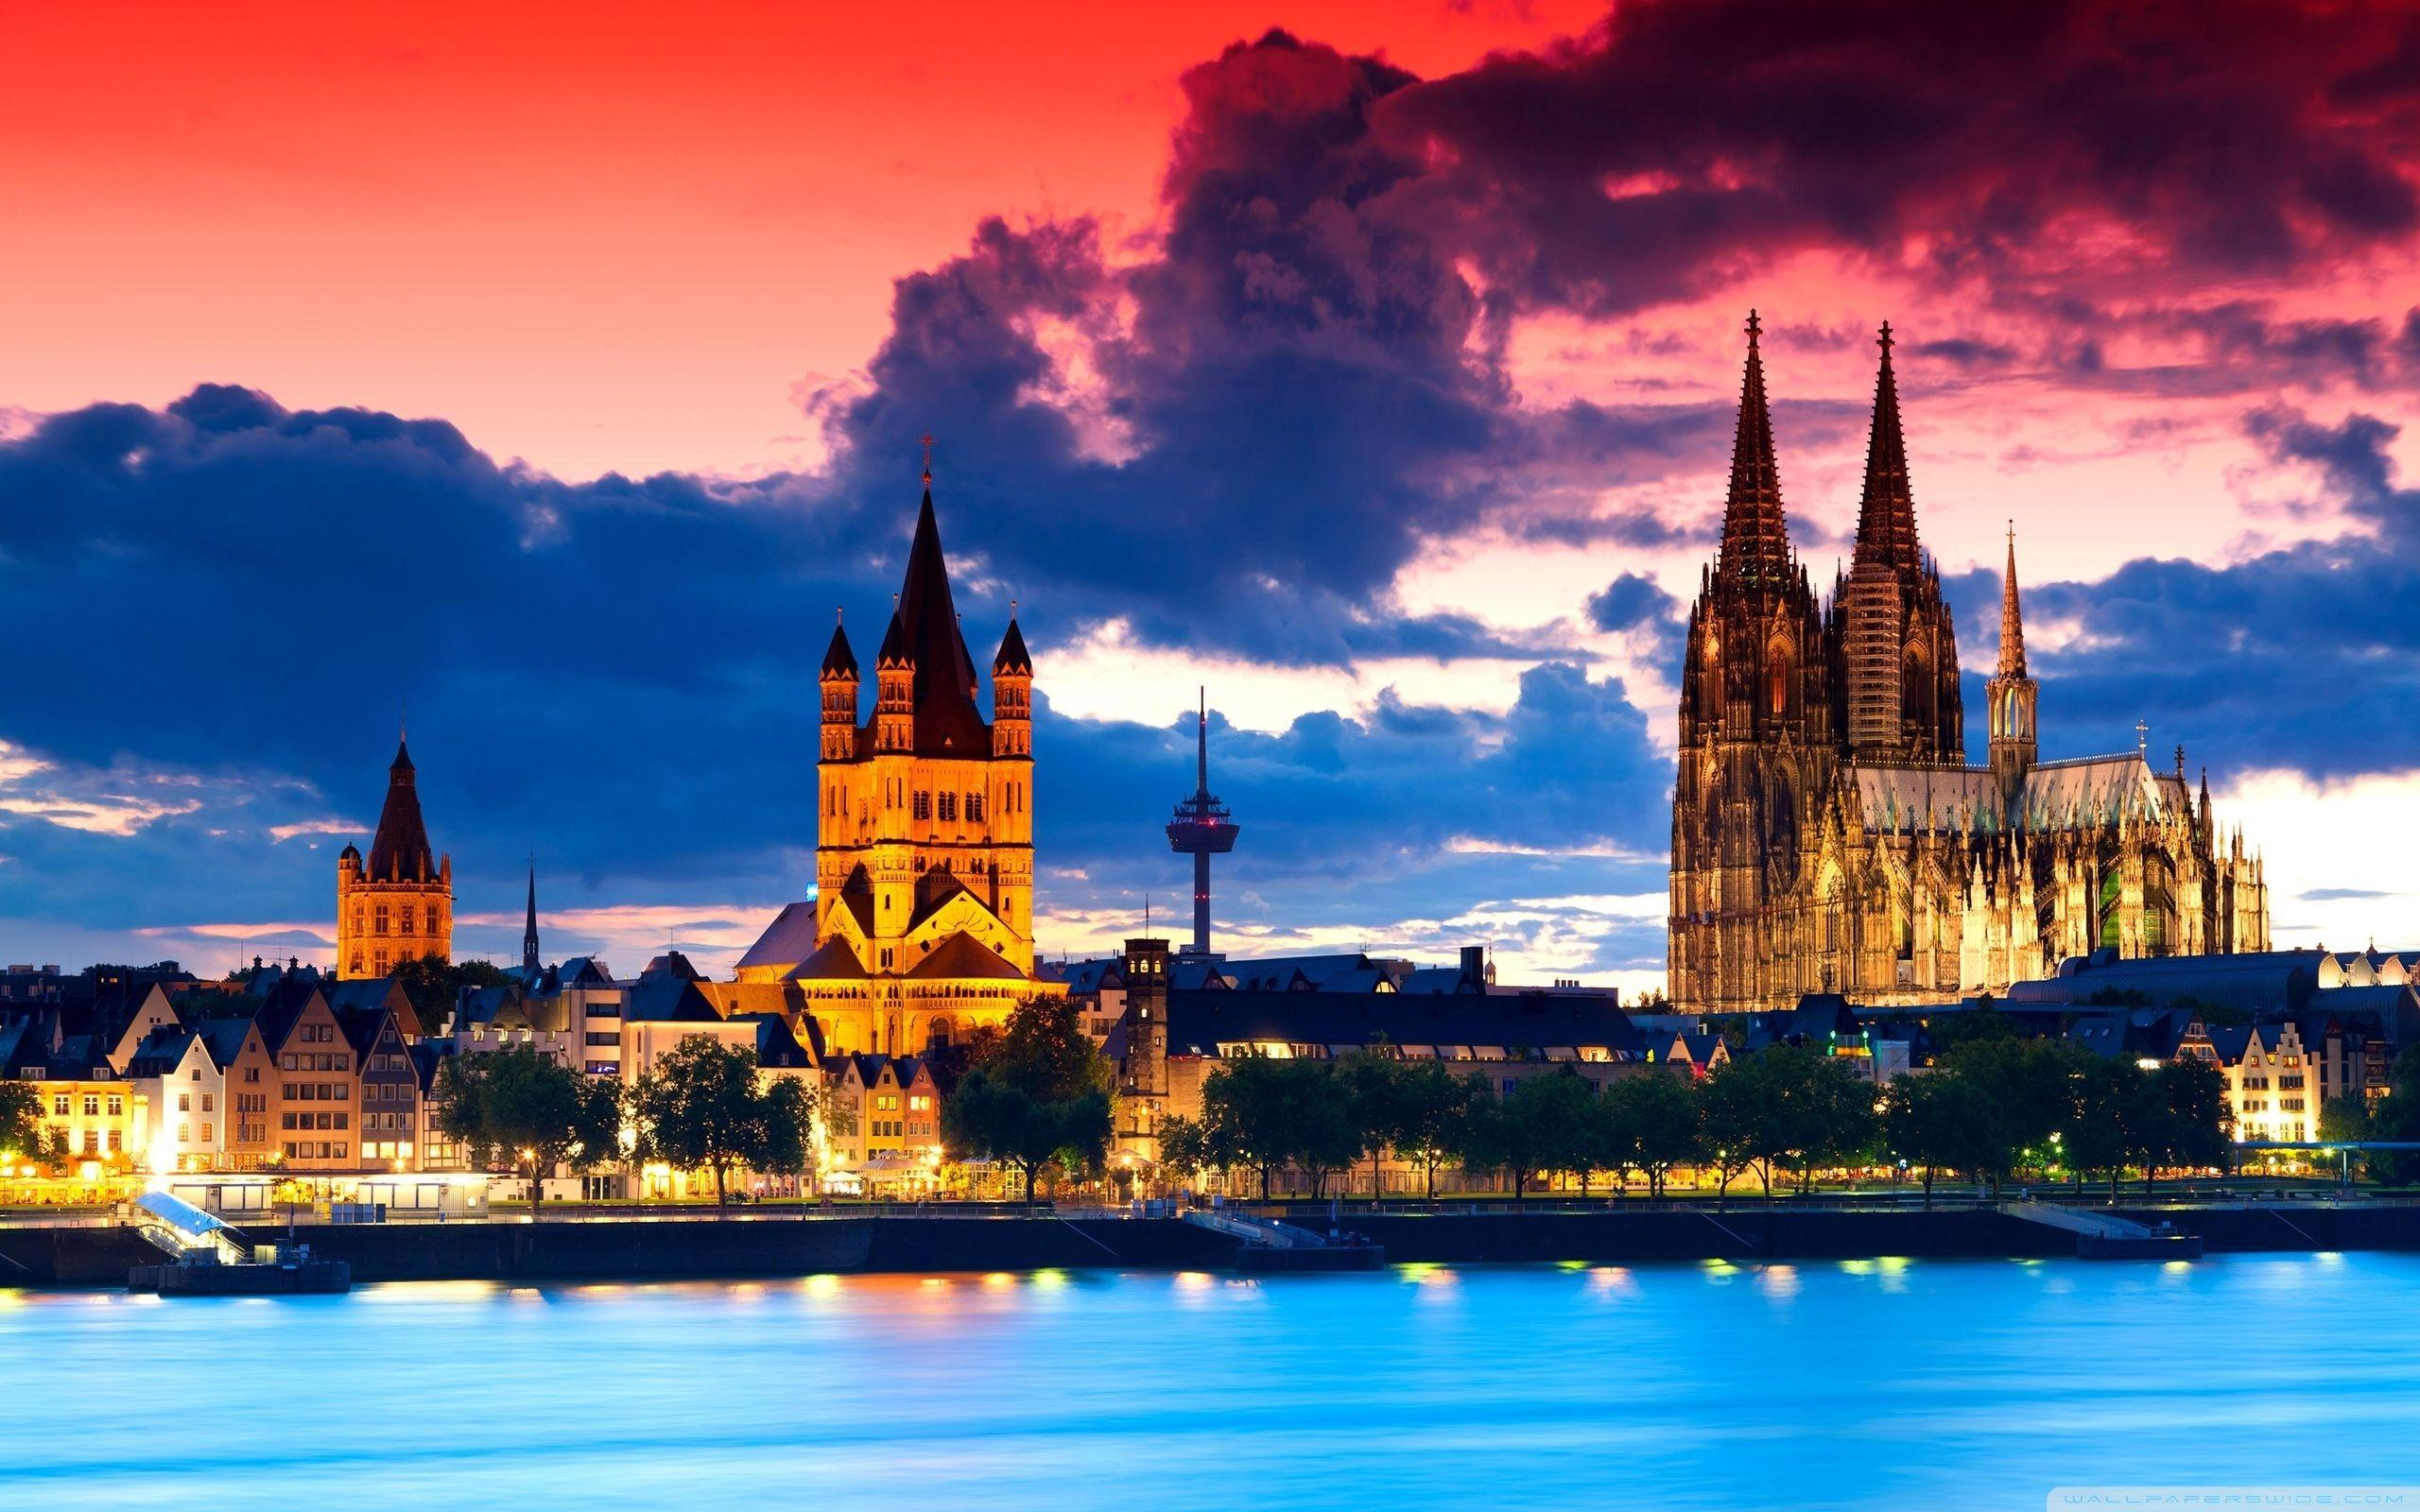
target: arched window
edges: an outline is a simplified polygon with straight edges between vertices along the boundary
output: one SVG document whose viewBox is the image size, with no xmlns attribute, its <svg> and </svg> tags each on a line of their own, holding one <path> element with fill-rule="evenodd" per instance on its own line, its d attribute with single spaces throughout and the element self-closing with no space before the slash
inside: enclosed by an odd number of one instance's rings
<svg viewBox="0 0 2420 1512">
<path fill-rule="evenodd" d="M 1788 713 L 1790 671 L 1790 664 L 1785 653 L 1775 657 L 1769 665 L 1767 676 L 1766 710 L 1769 715 L 1779 717 Z"/>
</svg>

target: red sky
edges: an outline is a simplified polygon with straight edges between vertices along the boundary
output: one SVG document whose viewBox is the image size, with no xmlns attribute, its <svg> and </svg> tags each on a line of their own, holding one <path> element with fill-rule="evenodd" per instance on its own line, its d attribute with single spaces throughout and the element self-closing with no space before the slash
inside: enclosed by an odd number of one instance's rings
<svg viewBox="0 0 2420 1512">
<path fill-rule="evenodd" d="M 1442 6 L 1361 4 L 926 5 L 70 5 L 14 7 L 1 23 L 0 329 L 9 332 L 0 403 L 48 412 L 100 399 L 160 403 L 207 377 L 262 387 L 291 404 L 354 404 L 449 418 L 482 445 L 571 477 L 661 469 L 749 472 L 817 458 L 791 394 L 802 378 L 839 376 L 865 359 L 884 331 L 891 280 L 959 251 L 979 215 L 1076 210 L 1148 224 L 1185 68 L 1276 24 L 1428 74 L 1585 26 L 1596 8 L 1567 0 Z"/>
<path fill-rule="evenodd" d="M 880 604 L 885 490 L 908 485 L 919 429 L 942 433 L 946 529 L 968 594 L 1023 598 L 1051 707 L 1095 747 L 1042 903 L 1055 949 L 1110 940 L 1167 861 L 1149 844 L 1190 747 L 1155 744 L 1206 679 L 1253 814 L 1236 875 L 1291 943 L 1522 936 L 1530 973 L 1655 970 L 1674 644 L 1720 505 L 1745 308 L 1761 306 L 1792 528 L 1820 585 L 1855 514 L 1878 319 L 1893 321 L 1921 529 L 1987 638 L 2007 521 L 2015 518 L 2058 755 L 2187 737 L 2276 863 L 2281 938 L 2343 940 L 2407 917 L 2420 874 L 2370 839 L 2420 811 L 2409 556 L 2420 535 L 2420 4 L 2152 4 L 1627 0 L 1614 27 L 1588 0 L 1401 4 L 1268 0 L 1256 5 L 0 6 L 0 587 L 37 627 L 178 581 L 188 634 L 26 658 L 0 717 L 0 941 L 37 958 L 314 940 L 328 892 L 316 846 L 373 811 L 393 698 L 359 710 L 360 658 L 324 633 L 329 602 L 400 561 L 478 610 L 524 595 L 533 562 L 610 598 L 614 612 L 567 629 L 441 614 L 421 653 L 374 671 L 409 696 L 467 877 L 463 912 L 512 948 L 527 847 L 618 960 L 677 937 L 721 951 L 800 885 L 791 752 L 766 753 L 768 719 L 795 714 L 796 610 L 828 634 L 827 603 Z M 566 480 L 662 472 L 756 479 L 824 536 L 754 538 L 749 510 L 681 510 L 748 488 L 563 490 L 523 472 L 497 482 L 436 442 L 294 418 L 151 421 L 195 447 L 190 481 L 99 420 L 43 427 L 100 400 L 161 407 L 205 382 L 248 386 L 294 412 L 345 406 L 450 421 L 477 450 Z M 1525 797 L 1398 858 L 1394 896 L 1332 886 L 1322 859 L 1395 843 L 1396 812 L 1437 813 L 1529 723 L 1595 732 L 1487 779 Z M 692 692 L 672 781 L 568 726 L 545 783 L 482 736 L 496 707 L 544 716 L 655 706 Z M 1595 784 L 1646 815 L 1564 835 L 1525 796 Z M 1172 552 L 1233 558 L 1164 604 L 1131 564 Z M 1367 737 L 1351 792 L 1324 787 L 1335 729 Z M 270 710 L 327 709 L 343 739 L 224 698 L 229 682 Z M 1392 759 L 1404 791 L 1389 810 L 1371 773 Z M 263 560 L 310 589 L 261 594 Z M 1279 26 L 1305 42 L 1228 51 Z"/>
</svg>

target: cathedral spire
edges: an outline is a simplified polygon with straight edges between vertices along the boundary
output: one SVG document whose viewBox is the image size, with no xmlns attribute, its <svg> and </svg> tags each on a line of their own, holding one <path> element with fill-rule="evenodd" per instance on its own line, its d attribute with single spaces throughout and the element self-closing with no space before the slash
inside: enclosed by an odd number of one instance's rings
<svg viewBox="0 0 2420 1512">
<path fill-rule="evenodd" d="M 1893 335 L 1887 320 L 1879 329 L 1877 342 L 1880 352 L 1867 463 L 1855 549 L 1856 563 L 1878 561 L 1908 574 L 1919 567 L 1919 549 L 1895 378 L 1892 360 Z"/>
<path fill-rule="evenodd" d="M 2003 599 L 1997 668 L 1997 676 L 2004 679 L 2024 679 L 2028 676 L 2024 647 L 2020 599 L 2014 545 L 2014 521 L 2009 524 L 2006 563 L 2003 580 Z"/>
<path fill-rule="evenodd" d="M 1718 571 L 1720 576 L 1739 578 L 1751 585 L 1781 586 L 1787 582 L 1791 554 L 1781 496 L 1759 344 L 1760 321 L 1753 309 L 1746 323 L 1748 344 Z"/>
<path fill-rule="evenodd" d="M 540 969 L 540 944 L 535 896 L 534 854 L 530 862 L 525 931 L 523 942 L 523 966 L 526 972 L 534 975 Z"/>
</svg>

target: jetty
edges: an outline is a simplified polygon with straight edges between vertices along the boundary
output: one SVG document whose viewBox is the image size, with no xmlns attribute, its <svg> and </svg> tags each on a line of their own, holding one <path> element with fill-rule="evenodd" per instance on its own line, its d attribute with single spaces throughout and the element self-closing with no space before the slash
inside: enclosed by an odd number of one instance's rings
<svg viewBox="0 0 2420 1512">
<path fill-rule="evenodd" d="M 133 1227 L 141 1237 L 167 1257 L 165 1261 L 129 1267 L 128 1290 L 171 1296 L 239 1296 L 342 1293 L 351 1290 L 351 1266 L 344 1261 L 314 1258 L 307 1244 L 252 1244 L 224 1220 L 164 1191 L 151 1191 L 135 1199 Z"/>
<path fill-rule="evenodd" d="M 2165 1219 L 2155 1228 L 2112 1213 L 2097 1212 L 2037 1200 L 2002 1203 L 1998 1211 L 2011 1217 L 2075 1234 L 2077 1256 L 2083 1259 L 2126 1259 L 2199 1260 L 2204 1251 L 2200 1236 L 2184 1232 Z"/>
</svg>

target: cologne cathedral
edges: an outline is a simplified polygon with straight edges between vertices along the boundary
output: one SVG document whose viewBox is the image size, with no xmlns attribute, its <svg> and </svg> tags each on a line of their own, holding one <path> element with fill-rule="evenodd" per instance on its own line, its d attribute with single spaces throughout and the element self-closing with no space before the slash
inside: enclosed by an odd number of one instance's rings
<svg viewBox="0 0 2420 1512">
<path fill-rule="evenodd" d="M 1681 689 L 1670 867 L 1669 987 L 1677 1005 L 1695 1012 L 1743 1012 L 1792 1006 L 1804 993 L 1834 991 L 1869 1004 L 1945 1002 L 2049 974 L 2063 958 L 2109 948 L 2124 957 L 2267 950 L 2270 924 L 2261 861 L 2214 824 L 2206 779 L 2189 788 L 2181 747 L 2172 770 L 2155 770 L 2142 750 L 2044 763 L 2036 758 L 2036 682 L 2028 675 L 2012 532 L 1996 671 L 1986 684 L 1987 764 L 1970 766 L 1953 617 L 1916 526 L 1886 323 L 1853 560 L 1822 602 L 1789 541 L 1754 313 L 1720 544 L 1690 614 Z"/>
</svg>

